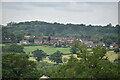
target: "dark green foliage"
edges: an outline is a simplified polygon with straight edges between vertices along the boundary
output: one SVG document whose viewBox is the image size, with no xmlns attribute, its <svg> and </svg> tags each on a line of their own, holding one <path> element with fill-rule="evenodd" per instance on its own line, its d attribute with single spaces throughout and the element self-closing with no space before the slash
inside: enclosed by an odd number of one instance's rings
<svg viewBox="0 0 120 80">
<path fill-rule="evenodd" d="M 99 46 L 98 46 L 93 49 L 93 53 L 89 53 L 89 54 L 85 52 L 84 53 L 85 48 L 85 47 L 82 46 L 80 47 L 84 49 L 83 51 L 82 49 L 82 54 L 80 54 L 79 58 L 81 59 L 79 60 L 76 58 L 72 56 L 71 57 L 67 63 L 62 65 L 59 69 L 58 67 L 58 72 L 53 74 L 53 77 L 58 78 L 91 78 L 95 79 L 102 78 L 117 78 L 119 77 L 118 72 L 118 65 L 112 63 L 108 60 L 106 59 L 108 58 L 104 58 L 104 57 L 106 53 L 106 49 Z M 81 50 L 80 51 L 81 53 Z"/>
<path fill-rule="evenodd" d="M 40 73 L 41 77 L 43 75 L 45 75 L 49 77 L 54 73 L 57 72 L 58 69 L 56 68 L 59 68 L 60 65 L 58 64 L 53 64 L 45 62 L 38 62 L 37 65 L 37 69 Z"/>
<path fill-rule="evenodd" d="M 4 27 L 2 29 L 2 43 L 13 43 L 18 42 L 23 39 L 23 35 L 25 34 L 17 33 L 15 34 L 7 29 L 8 28 Z"/>
<path fill-rule="evenodd" d="M 64 54 L 59 51 L 55 52 L 54 54 L 50 55 L 49 59 L 52 61 L 56 62 L 57 63 L 62 63 L 62 54 Z"/>
<path fill-rule="evenodd" d="M 57 72 L 54 73 L 50 76 L 53 78 L 77 78 L 76 75 L 77 77 L 75 67 L 77 67 L 78 60 L 74 57 L 72 55 L 71 57 L 67 63 L 68 64 L 64 64 L 60 66 L 59 67 L 57 71 Z"/>
<path fill-rule="evenodd" d="M 113 42 L 116 43 L 117 43 L 118 39 L 117 40 L 118 36 L 118 33 L 117 35 L 113 35 L 108 34 L 104 35 L 102 39 L 100 40 L 104 42 L 107 47 L 111 46 L 109 45 L 112 44 Z"/>
<path fill-rule="evenodd" d="M 34 43 L 34 39 L 36 38 L 31 38 L 31 36 L 28 40 L 27 38 L 28 41 Z"/>
<path fill-rule="evenodd" d="M 120 56 L 118 56 L 118 58 L 113 61 L 118 64 L 119 64 L 119 68 L 120 66 Z"/>
<path fill-rule="evenodd" d="M 78 53 L 78 48 L 80 45 L 80 44 L 79 40 L 74 40 L 71 44 L 72 48 L 71 46 L 71 50 L 70 48 L 71 53 L 75 54 Z"/>
<path fill-rule="evenodd" d="M 51 39 L 50 35 L 48 38 L 48 41 L 52 40 Z"/>
<path fill-rule="evenodd" d="M 72 54 L 76 54 L 77 53 L 77 49 L 75 48 L 71 48 L 70 51 Z"/>
<path fill-rule="evenodd" d="M 115 48 L 114 51 L 115 53 L 119 53 L 120 52 L 119 48 Z"/>
<path fill-rule="evenodd" d="M 17 54 L 13 53 L 6 53 L 2 54 L 2 75 L 3 79 L 6 78 L 6 79 L 9 78 L 14 78 L 12 79 L 16 78 L 21 80 L 25 78 L 36 78 L 37 79 L 39 77 L 38 74 L 36 67 L 36 63 L 32 61 L 29 61 L 28 58 L 29 58 L 28 55 L 27 55 L 24 53 L 15 53 Z"/>
<path fill-rule="evenodd" d="M 23 53 L 25 51 L 23 49 L 25 48 L 21 45 L 13 44 L 5 44 L 7 45 L 3 46 L 2 51 L 5 52 L 12 52 Z"/>
<path fill-rule="evenodd" d="M 36 36 L 40 34 L 48 36 L 50 35 L 55 36 L 74 37 L 79 38 L 77 37 L 82 38 L 92 39 L 95 38 L 97 36 L 98 36 L 97 40 L 99 38 L 101 39 L 104 35 L 108 34 L 113 35 L 117 35 L 118 33 L 118 26 L 115 27 L 110 25 L 104 26 L 96 26 L 90 25 L 86 26 L 85 24 L 66 24 L 54 23 L 50 23 L 38 21 L 32 21 L 30 22 L 22 22 L 14 24 L 8 26 L 4 26 L 5 28 L 11 32 L 13 32 L 15 34 L 21 33 L 26 34 L 31 33 L 29 34 L 34 35 Z"/>
<path fill-rule="evenodd" d="M 34 57 L 36 57 L 36 60 L 39 61 L 46 57 L 47 56 L 45 52 L 41 50 L 38 49 L 32 52 Z"/>
<path fill-rule="evenodd" d="M 11 33 L 5 28 L 3 26 L 2 31 L 2 39 L 3 43 L 12 42 L 14 42 L 15 38 L 15 35 Z"/>
</svg>

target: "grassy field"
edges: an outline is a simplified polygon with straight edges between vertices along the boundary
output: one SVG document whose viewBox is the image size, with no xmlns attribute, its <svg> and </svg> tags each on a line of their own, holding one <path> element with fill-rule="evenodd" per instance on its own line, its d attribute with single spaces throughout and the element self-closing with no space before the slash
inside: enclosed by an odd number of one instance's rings
<svg viewBox="0 0 120 80">
<path fill-rule="evenodd" d="M 0 44 L 0 46 L 5 46 L 5 44 Z"/>
<path fill-rule="evenodd" d="M 24 50 L 26 53 L 30 53 L 35 50 L 38 49 L 42 50 L 49 55 L 53 54 L 54 53 L 58 50 L 62 52 L 63 53 L 70 53 L 70 48 L 56 48 L 48 46 L 44 47 L 46 46 L 26 46 L 25 45 Z"/>
<path fill-rule="evenodd" d="M 48 46 L 44 47 L 46 46 L 26 46 L 25 45 L 24 50 L 26 53 L 30 53 L 35 50 L 38 49 L 42 50 L 49 55 L 50 55 L 57 51 L 58 50 L 65 54 L 66 53 L 70 53 L 70 48 L 56 48 Z M 106 54 L 106 55 L 111 62 L 113 62 L 117 57 L 118 59 L 118 54 L 117 54 L 113 51 L 108 51 Z M 71 54 L 69 55 L 63 55 L 63 59 L 64 58 L 70 59 L 68 58 L 72 55 Z M 74 54 L 75 57 L 78 55 Z M 45 59 L 46 62 L 48 59 Z"/>
<path fill-rule="evenodd" d="M 108 56 L 108 60 L 110 60 L 112 62 L 116 59 L 118 58 L 118 54 L 117 54 L 113 51 L 108 51 L 106 54 L 107 58 Z M 63 58 L 65 58 L 69 59 L 71 55 L 72 54 L 68 55 L 63 55 Z M 77 57 L 77 55 L 75 53 L 73 56 Z"/>
<path fill-rule="evenodd" d="M 106 55 L 111 62 L 112 62 L 116 59 L 118 58 L 118 54 L 117 54 L 112 51 L 108 51 L 106 54 Z M 43 61 L 54 64 L 56 63 L 51 61 L 51 59 L 50 61 L 48 57 L 45 58 L 41 61 Z M 67 54 L 69 55 L 63 55 L 62 58 L 63 59 L 67 58 L 66 59 L 68 60 L 72 54 Z M 31 57 L 30 56 L 29 60 L 36 61 L 35 58 Z M 72 55 L 77 58 L 77 55 L 75 54 Z M 78 57 L 78 59 L 79 59 L 79 58 Z"/>
<path fill-rule="evenodd" d="M 117 54 L 113 51 L 108 51 L 106 54 L 106 55 L 111 62 L 112 62 L 116 59 L 118 58 L 118 54 Z"/>
<path fill-rule="evenodd" d="M 111 62 L 112 62 L 116 59 L 118 58 L 118 54 L 117 54 L 113 51 L 108 51 L 106 54 L 106 55 Z M 67 54 L 69 55 L 64 55 L 63 54 L 62 59 L 66 58 L 68 60 L 72 54 Z M 47 57 L 42 60 L 49 63 L 53 63 L 54 65 L 54 62 L 50 61 L 48 57 Z M 77 55 L 75 54 L 72 55 L 77 58 Z M 33 58 L 29 59 L 35 61 L 37 61 Z M 78 59 L 79 59 L 79 58 L 78 57 Z"/>
</svg>

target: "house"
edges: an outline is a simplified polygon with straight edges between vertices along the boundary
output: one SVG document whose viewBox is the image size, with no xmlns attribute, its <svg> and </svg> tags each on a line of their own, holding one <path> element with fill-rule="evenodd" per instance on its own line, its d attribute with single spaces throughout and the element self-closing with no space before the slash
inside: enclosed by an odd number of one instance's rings
<svg viewBox="0 0 120 80">
<path fill-rule="evenodd" d="M 50 36 L 43 36 L 43 38 L 47 38 L 46 39 Z"/>
<path fill-rule="evenodd" d="M 29 39 L 31 37 L 29 36 L 24 36 L 24 39 Z"/>
<path fill-rule="evenodd" d="M 58 40 L 50 40 L 50 43 L 53 44 L 58 42 Z"/>
<path fill-rule="evenodd" d="M 108 47 L 111 49 L 115 49 L 113 48 L 117 47 L 119 46 L 115 43 L 112 44 Z"/>
<path fill-rule="evenodd" d="M 37 44 L 43 44 L 43 40 L 41 39 L 34 39 L 34 43 Z"/>
<path fill-rule="evenodd" d="M 18 43 L 22 44 L 30 44 L 29 41 L 25 40 L 23 40 Z"/>
<path fill-rule="evenodd" d="M 43 40 L 43 44 L 49 44 L 49 41 L 47 40 Z"/>
</svg>

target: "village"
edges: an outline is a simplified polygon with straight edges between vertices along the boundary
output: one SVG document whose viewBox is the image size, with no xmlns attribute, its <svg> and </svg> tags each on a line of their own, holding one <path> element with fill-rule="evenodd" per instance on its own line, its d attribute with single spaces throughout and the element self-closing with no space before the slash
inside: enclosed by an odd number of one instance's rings
<svg viewBox="0 0 120 80">
<path fill-rule="evenodd" d="M 19 44 L 29 45 L 30 44 L 42 45 L 46 45 L 56 47 L 62 47 L 67 48 L 71 47 L 71 43 L 76 40 L 78 40 L 80 44 L 84 44 L 87 45 L 88 48 L 92 48 L 99 45 L 105 47 L 106 46 L 105 43 L 102 42 L 94 43 L 93 40 L 83 39 L 71 37 L 61 37 L 47 36 L 40 36 L 33 39 L 33 42 L 29 42 L 28 38 L 29 40 L 31 37 L 32 36 L 27 36 L 25 35 L 23 40 L 19 41 Z M 114 43 L 110 45 L 109 48 L 110 49 L 112 49 L 118 46 L 118 45 Z M 34 35 L 33 37 L 35 37 Z"/>
</svg>

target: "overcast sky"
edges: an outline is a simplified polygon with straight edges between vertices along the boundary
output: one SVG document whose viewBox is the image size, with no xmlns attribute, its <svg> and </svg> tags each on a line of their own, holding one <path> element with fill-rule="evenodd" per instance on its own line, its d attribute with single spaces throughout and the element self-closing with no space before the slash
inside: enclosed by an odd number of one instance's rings
<svg viewBox="0 0 120 80">
<path fill-rule="evenodd" d="M 118 24 L 118 3 L 116 2 L 3 2 L 2 5 L 2 14 L 3 12 L 2 18 L 2 22 L 0 22 L 0 24 L 6 24 L 12 21 L 16 22 L 33 21 L 37 20 L 42 21 L 52 22 L 52 23 L 56 22 L 61 23 L 65 23 L 84 24 L 103 25 L 107 25 L 105 24 L 112 23 L 114 25 Z"/>
</svg>

